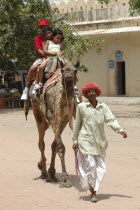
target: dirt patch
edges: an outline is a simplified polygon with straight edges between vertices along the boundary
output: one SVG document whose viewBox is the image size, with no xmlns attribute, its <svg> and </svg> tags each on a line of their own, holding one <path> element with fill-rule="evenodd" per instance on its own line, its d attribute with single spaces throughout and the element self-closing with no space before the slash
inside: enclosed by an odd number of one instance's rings
<svg viewBox="0 0 140 210">
<path fill-rule="evenodd" d="M 99 202 L 95 204 L 90 202 L 89 192 L 83 192 L 75 177 L 74 154 L 72 150 L 71 130 L 67 127 L 63 133 L 62 138 L 66 148 L 66 161 L 67 171 L 70 175 L 70 177 L 73 187 L 68 189 L 62 188 L 64 189 L 59 188 L 59 183 L 46 183 L 45 181 L 39 179 L 40 173 L 37 167 L 37 163 L 40 159 L 40 152 L 38 148 L 38 133 L 32 111 L 29 112 L 28 121 L 26 121 L 23 110 L 1 110 L 0 113 L 1 120 L 0 129 L 0 184 L 1 188 L 0 195 L 0 209 L 25 210 L 40 210 L 44 209 L 50 210 L 61 209 L 77 209 L 82 210 L 87 209 L 106 210 L 135 210 L 140 209 L 140 203 L 139 199 L 140 191 L 140 158 L 139 154 L 140 150 L 140 107 L 124 105 L 110 105 L 111 109 L 117 118 L 120 124 L 124 127 L 128 134 L 128 138 L 124 139 L 109 128 L 105 126 L 106 135 L 109 142 L 109 146 L 107 150 L 106 160 L 107 168 L 107 174 L 101 185 L 98 195 Z M 51 144 L 54 138 L 53 133 L 51 128 L 49 128 L 45 137 L 46 147 L 47 167 L 49 167 L 51 152 Z M 60 179 L 61 173 L 61 165 L 59 157 L 57 155 L 56 162 L 56 171 L 58 179 Z"/>
</svg>

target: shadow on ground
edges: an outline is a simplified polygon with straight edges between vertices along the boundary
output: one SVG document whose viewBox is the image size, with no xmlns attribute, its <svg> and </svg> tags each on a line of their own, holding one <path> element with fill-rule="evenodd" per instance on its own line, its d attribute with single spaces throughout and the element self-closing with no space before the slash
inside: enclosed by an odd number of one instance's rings
<svg viewBox="0 0 140 210">
<path fill-rule="evenodd" d="M 75 175 L 71 174 L 70 175 L 70 180 L 73 188 L 74 187 L 77 191 L 78 189 L 79 199 L 86 201 L 90 201 L 90 193 L 85 191 L 86 190 L 83 190 L 79 183 L 79 180 L 77 180 Z M 99 200 L 103 200 L 110 199 L 112 197 L 116 197 L 129 198 L 133 198 L 130 196 L 119 194 L 99 194 L 97 195 L 98 199 Z M 58 182 L 49 182 L 49 184 L 58 185 L 60 185 L 61 175 L 61 173 L 56 173 L 56 176 L 58 180 Z M 37 177 L 32 179 L 35 180 L 35 181 L 40 179 L 40 177 Z M 47 183 L 45 179 L 42 179 L 43 182 L 47 184 L 48 182 Z"/>
<path fill-rule="evenodd" d="M 133 198 L 130 196 L 118 194 L 98 194 L 97 196 L 98 200 L 103 200 L 110 199 L 112 197 L 116 197 L 129 198 Z M 90 201 L 90 195 L 82 195 L 82 197 L 79 193 L 80 197 L 78 198 L 81 199 L 85 201 Z"/>
</svg>

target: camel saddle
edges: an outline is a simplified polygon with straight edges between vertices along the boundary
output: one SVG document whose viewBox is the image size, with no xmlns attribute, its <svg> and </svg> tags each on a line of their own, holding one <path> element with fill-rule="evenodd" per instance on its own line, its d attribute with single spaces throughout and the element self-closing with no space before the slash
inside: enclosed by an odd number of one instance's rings
<svg viewBox="0 0 140 210">
<path fill-rule="evenodd" d="M 53 74 L 52 77 L 47 80 L 43 87 L 43 95 L 52 87 L 60 80 L 62 80 L 61 68 L 59 67 L 58 67 Z"/>
</svg>

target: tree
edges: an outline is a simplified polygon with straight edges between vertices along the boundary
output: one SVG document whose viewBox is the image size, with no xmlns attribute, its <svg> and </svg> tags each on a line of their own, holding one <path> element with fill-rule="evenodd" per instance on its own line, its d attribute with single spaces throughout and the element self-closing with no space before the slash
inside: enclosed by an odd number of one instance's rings
<svg viewBox="0 0 140 210">
<path fill-rule="evenodd" d="M 140 1 L 138 0 L 129 0 L 130 7 L 132 16 L 134 12 L 137 11 L 140 15 Z"/>
<path fill-rule="evenodd" d="M 22 1 L 24 0 L 5 0 L 7 1 L 0 0 L 0 18 L 1 16 L 0 25 L 0 55 L 1 53 L 0 62 L 0 68 L 4 69 L 4 66 L 12 59 L 17 59 L 19 63 L 19 65 L 23 68 L 28 68 L 31 64 L 35 58 L 34 48 L 33 41 L 33 37 L 36 36 L 37 32 L 37 23 L 39 19 L 47 18 L 45 17 L 48 16 L 48 11 L 46 7 L 44 7 L 44 2 L 40 0 L 36 1 L 37 0 Z"/>
<path fill-rule="evenodd" d="M 0 0 L 0 18 L 1 16 L 0 25 L 0 68 L 5 70 L 12 69 L 9 65 L 9 61 L 13 59 L 17 59 L 19 67 L 23 69 L 28 69 L 33 62 L 36 58 L 36 52 L 35 54 L 33 39 L 38 33 L 37 26 L 37 22 L 42 19 L 46 19 L 51 22 L 51 26 L 54 28 L 59 28 L 63 30 L 65 37 L 65 41 L 64 43 L 66 55 L 70 60 L 77 60 L 87 52 L 91 48 L 95 47 L 99 51 L 101 50 L 100 45 L 102 42 L 98 40 L 93 41 L 88 38 L 78 36 L 73 34 L 74 30 L 72 26 L 68 24 L 64 21 L 62 17 L 58 19 L 56 11 L 52 11 L 48 0 L 5 0 L 7 1 Z M 81 69 L 85 71 L 87 70 L 85 66 L 81 66 Z M 12 66 L 14 70 L 14 65 L 12 65 Z"/>
</svg>

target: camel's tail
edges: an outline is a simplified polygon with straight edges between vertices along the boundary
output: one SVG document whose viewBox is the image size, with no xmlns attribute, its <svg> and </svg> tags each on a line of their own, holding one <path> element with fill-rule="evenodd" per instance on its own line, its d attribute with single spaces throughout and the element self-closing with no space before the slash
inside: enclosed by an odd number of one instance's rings
<svg viewBox="0 0 140 210">
<path fill-rule="evenodd" d="M 24 109 L 26 120 L 27 122 L 27 117 L 29 112 L 30 106 L 30 100 L 26 100 L 25 102 L 24 100 Z"/>
</svg>

